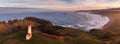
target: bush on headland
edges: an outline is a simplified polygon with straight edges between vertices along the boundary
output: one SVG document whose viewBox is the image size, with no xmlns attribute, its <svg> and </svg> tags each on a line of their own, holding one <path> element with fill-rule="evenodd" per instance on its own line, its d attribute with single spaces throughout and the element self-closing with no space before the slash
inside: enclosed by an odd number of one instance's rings
<svg viewBox="0 0 120 44">
<path fill-rule="evenodd" d="M 39 30 L 39 28 L 48 29 L 53 27 L 52 23 L 46 20 L 41 19 L 34 17 L 25 17 L 22 21 L 21 19 L 19 20 L 17 19 L 13 20 L 9 20 L 8 23 L 0 23 L 0 34 L 6 34 L 12 32 L 20 31 L 25 30 L 27 30 L 27 26 L 30 24 L 32 24 L 33 29 L 34 28 L 38 28 Z"/>
</svg>

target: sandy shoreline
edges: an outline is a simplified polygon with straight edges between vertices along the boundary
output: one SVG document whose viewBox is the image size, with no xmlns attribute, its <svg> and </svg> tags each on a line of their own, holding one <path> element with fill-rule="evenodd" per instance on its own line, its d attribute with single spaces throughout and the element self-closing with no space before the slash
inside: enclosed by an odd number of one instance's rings
<svg viewBox="0 0 120 44">
<path fill-rule="evenodd" d="M 93 13 L 95 12 L 90 12 L 88 13 L 95 14 L 96 14 L 108 17 L 109 21 L 108 23 L 103 26 L 103 29 L 106 29 L 110 27 L 114 21 L 114 19 L 110 13 L 109 15 L 110 12 L 109 11 L 107 12 L 103 13 L 105 12 L 101 13 L 102 12 L 95 13 L 97 12 Z"/>
<path fill-rule="evenodd" d="M 114 21 L 112 17 L 110 16 L 106 16 L 109 18 L 109 22 L 102 27 L 105 29 L 111 26 Z"/>
</svg>

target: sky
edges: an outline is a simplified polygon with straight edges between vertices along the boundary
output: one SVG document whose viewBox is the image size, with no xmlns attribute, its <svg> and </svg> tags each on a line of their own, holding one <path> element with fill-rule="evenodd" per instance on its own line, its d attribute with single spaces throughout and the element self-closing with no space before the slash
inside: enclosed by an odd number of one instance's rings
<svg viewBox="0 0 120 44">
<path fill-rule="evenodd" d="M 95 9 L 100 9 L 111 8 L 115 8 L 120 7 L 120 0 L 0 0 L 0 7 L 17 7 L 30 8 L 44 8 L 49 9 L 62 10 L 82 10 Z"/>
</svg>

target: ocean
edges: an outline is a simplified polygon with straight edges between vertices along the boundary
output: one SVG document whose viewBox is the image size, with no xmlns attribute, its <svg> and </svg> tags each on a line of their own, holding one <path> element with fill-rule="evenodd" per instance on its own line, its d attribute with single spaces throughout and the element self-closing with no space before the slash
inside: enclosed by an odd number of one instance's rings
<svg viewBox="0 0 120 44">
<path fill-rule="evenodd" d="M 24 8 L 0 8 L 0 21 L 6 21 L 16 19 L 23 19 L 24 17 L 31 16 L 47 20 L 51 21 L 54 25 L 56 24 L 63 27 L 69 27 L 73 28 L 82 29 L 84 31 L 90 31 L 92 29 L 102 29 L 104 25 L 105 25 L 109 22 L 109 18 L 107 16 L 103 16 L 98 14 L 93 14 L 82 12 L 75 13 L 74 11 L 56 11 L 50 10 L 38 9 L 34 9 L 28 8 L 30 9 Z"/>
</svg>

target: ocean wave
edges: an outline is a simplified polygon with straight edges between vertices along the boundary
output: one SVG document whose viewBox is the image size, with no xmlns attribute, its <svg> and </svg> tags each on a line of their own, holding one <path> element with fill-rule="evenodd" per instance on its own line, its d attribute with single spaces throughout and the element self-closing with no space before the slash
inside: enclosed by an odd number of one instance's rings
<svg viewBox="0 0 120 44">
<path fill-rule="evenodd" d="M 72 14 L 75 15 L 73 17 L 77 19 L 74 19 L 78 21 L 72 22 L 74 24 L 67 23 L 68 21 L 63 20 L 65 21 L 63 22 L 67 22 L 63 24 L 57 22 L 57 25 L 64 27 L 70 27 L 78 29 L 82 29 L 84 31 L 90 31 L 92 29 L 102 29 L 104 26 L 105 25 L 109 22 L 109 18 L 106 16 L 99 15 L 97 14 L 93 14 L 81 12 L 77 13 Z M 74 20 L 68 19 L 66 20 L 72 21 Z M 67 17 L 66 15 L 65 19 Z M 64 17 L 63 16 L 63 18 L 64 18 Z"/>
</svg>

